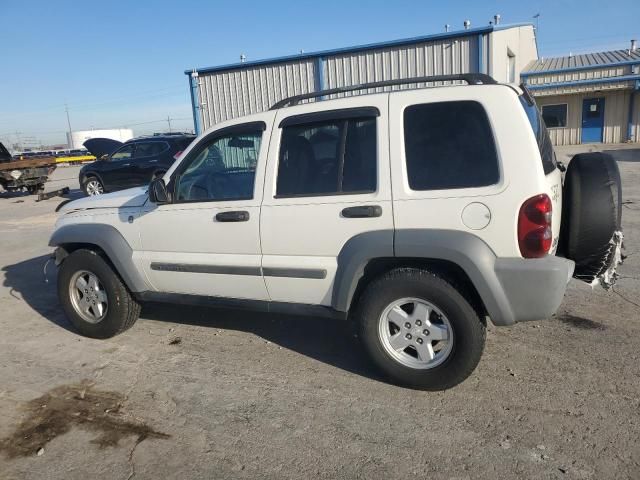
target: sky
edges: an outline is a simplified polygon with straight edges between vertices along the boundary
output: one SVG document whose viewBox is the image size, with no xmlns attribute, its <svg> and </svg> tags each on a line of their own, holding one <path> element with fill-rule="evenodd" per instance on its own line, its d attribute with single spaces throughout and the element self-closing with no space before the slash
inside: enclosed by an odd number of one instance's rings
<svg viewBox="0 0 640 480">
<path fill-rule="evenodd" d="M 0 141 L 8 146 L 18 140 L 25 144 L 65 143 L 68 129 L 65 104 L 73 130 L 131 127 L 136 135 L 168 130 L 168 116 L 173 130 L 192 130 L 193 124 L 187 76 L 183 70 L 238 62 L 241 53 L 251 60 L 357 45 L 442 32 L 446 23 L 453 30 L 462 29 L 463 20 L 470 19 L 473 27 L 486 25 L 497 12 L 505 23 L 535 22 L 533 15 L 540 13 L 538 39 L 539 55 L 546 57 L 627 48 L 632 37 L 640 40 L 640 0 L 633 0 L 473 1 L 388 0 L 311 2 L 300 0 L 235 1 L 93 0 L 0 0 Z"/>
</svg>

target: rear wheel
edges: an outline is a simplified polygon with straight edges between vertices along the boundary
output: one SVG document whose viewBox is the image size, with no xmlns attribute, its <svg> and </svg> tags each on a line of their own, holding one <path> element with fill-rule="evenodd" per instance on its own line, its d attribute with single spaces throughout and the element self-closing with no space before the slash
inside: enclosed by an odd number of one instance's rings
<svg viewBox="0 0 640 480">
<path fill-rule="evenodd" d="M 83 335 L 94 338 L 108 338 L 116 335 L 131 327 L 138 318 L 140 311 L 140 306 L 132 296 L 120 278 L 100 255 L 90 250 L 81 249 L 72 253 L 61 264 L 58 275 L 58 296 L 66 315 L 77 330 Z"/>
<path fill-rule="evenodd" d="M 420 269 L 405 268 L 392 271 L 374 281 L 366 289 L 355 312 L 355 318 L 359 325 L 360 336 L 369 355 L 378 368 L 393 382 L 409 387 L 430 390 L 441 390 L 453 387 L 468 377 L 478 364 L 484 347 L 485 337 L 485 327 L 471 304 L 449 283 L 432 273 Z"/>
<path fill-rule="evenodd" d="M 88 176 L 83 182 L 82 186 L 83 190 L 87 196 L 93 196 L 100 195 L 104 193 L 104 186 L 98 178 L 94 176 Z"/>
</svg>

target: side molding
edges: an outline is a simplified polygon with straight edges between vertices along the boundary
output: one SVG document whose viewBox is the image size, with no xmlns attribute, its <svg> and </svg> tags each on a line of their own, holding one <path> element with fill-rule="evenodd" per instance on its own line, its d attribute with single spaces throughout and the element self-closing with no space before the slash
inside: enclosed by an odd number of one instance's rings
<svg viewBox="0 0 640 480">
<path fill-rule="evenodd" d="M 128 287 L 133 292 L 142 292 L 150 289 L 150 287 L 135 267 L 133 261 L 133 251 L 128 243 L 115 227 L 104 224 L 75 224 L 63 226 L 55 231 L 49 241 L 49 247 L 63 247 L 69 244 L 91 244 L 96 245 L 104 251 Z"/>
</svg>

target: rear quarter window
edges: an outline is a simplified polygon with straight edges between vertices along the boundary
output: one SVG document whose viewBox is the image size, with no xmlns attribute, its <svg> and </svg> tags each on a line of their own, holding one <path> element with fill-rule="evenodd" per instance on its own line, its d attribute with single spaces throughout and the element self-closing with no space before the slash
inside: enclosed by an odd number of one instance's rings
<svg viewBox="0 0 640 480">
<path fill-rule="evenodd" d="M 404 129 L 405 151 L 409 187 L 416 191 L 470 188 L 488 186 L 498 183 L 500 176 L 497 154 L 492 131 L 486 112 L 478 102 L 470 101 L 458 101 L 413 105 L 404 110 Z"/>
<path fill-rule="evenodd" d="M 542 116 L 535 103 L 530 103 L 522 95 L 519 99 L 524 109 L 535 136 L 540 154 L 545 175 L 547 175 L 556 169 L 557 163 L 554 149 Z"/>
</svg>

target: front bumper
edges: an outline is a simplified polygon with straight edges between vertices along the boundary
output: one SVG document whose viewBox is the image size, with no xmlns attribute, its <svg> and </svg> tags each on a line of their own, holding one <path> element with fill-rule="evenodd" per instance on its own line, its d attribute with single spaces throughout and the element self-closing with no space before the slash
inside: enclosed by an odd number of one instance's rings
<svg viewBox="0 0 640 480">
<path fill-rule="evenodd" d="M 546 319 L 555 313 L 562 302 L 568 282 L 572 276 L 575 265 L 573 261 L 552 255 L 538 259 L 524 259 L 516 258 L 496 259 L 494 267 L 496 276 L 502 288 L 510 312 L 504 312 L 509 321 L 503 322 L 507 324 L 525 321 Z"/>
</svg>

